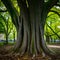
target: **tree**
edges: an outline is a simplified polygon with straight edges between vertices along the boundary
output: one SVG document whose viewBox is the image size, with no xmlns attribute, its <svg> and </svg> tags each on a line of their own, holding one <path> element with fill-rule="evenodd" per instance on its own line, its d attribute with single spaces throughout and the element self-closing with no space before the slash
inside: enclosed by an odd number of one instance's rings
<svg viewBox="0 0 60 60">
<path fill-rule="evenodd" d="M 6 12 L 5 16 L 2 16 L 0 13 L 0 20 L 1 18 L 0 23 L 1 29 L 1 33 L 4 33 L 6 37 L 6 44 L 8 44 L 8 37 L 11 32 L 11 29 L 12 31 L 14 26 L 11 25 L 13 25 L 11 21 L 11 18 L 7 16 L 7 18 L 5 17 L 7 14 Z"/>
<path fill-rule="evenodd" d="M 40 46 L 42 50 L 48 55 L 52 57 L 53 55 L 55 58 L 56 54 L 52 52 L 48 49 L 44 40 L 44 27 L 46 20 L 47 15 L 51 8 L 56 4 L 58 4 L 56 3 L 60 0 L 44 0 L 46 1 L 42 0 L 17 0 L 18 5 L 20 9 L 20 14 L 18 13 L 11 1 L 12 0 L 1 0 L 6 7 L 12 18 L 12 22 L 13 22 L 17 30 L 17 41 L 15 47 L 14 48 L 16 52 L 18 48 L 19 52 L 20 50 L 21 55 L 26 54 L 24 53 L 28 52 L 28 54 L 33 54 L 31 55 L 35 54 L 39 55 L 37 54 L 41 53 L 40 48 Z M 34 49 L 34 53 L 33 51 Z"/>
<path fill-rule="evenodd" d="M 50 11 L 47 16 L 45 28 L 45 34 L 47 38 L 48 43 L 49 41 L 49 37 L 52 37 L 53 35 L 54 42 L 56 38 L 59 39 L 60 39 L 59 33 L 60 31 L 59 32 L 60 28 L 57 27 L 60 26 L 60 22 L 59 24 L 60 20 L 59 21 L 60 17 L 60 15 L 59 11 L 60 13 L 59 8 L 55 7 L 53 7 Z"/>
</svg>

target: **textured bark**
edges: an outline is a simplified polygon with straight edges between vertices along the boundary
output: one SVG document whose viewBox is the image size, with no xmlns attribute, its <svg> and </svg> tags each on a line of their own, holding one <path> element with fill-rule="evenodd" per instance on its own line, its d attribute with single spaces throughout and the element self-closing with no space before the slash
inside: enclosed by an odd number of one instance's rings
<svg viewBox="0 0 60 60">
<path fill-rule="evenodd" d="M 17 51 L 18 49 L 18 52 L 22 44 L 23 40 L 24 33 L 23 26 L 23 21 L 21 17 L 21 23 L 19 25 L 19 29 L 17 31 L 17 38 L 16 43 L 14 47 L 14 50 Z"/>
<path fill-rule="evenodd" d="M 20 51 L 22 57 L 27 51 L 28 43 L 28 34 L 26 29 L 25 28 L 26 28 L 24 23 L 24 33 L 23 41 Z"/>
<path fill-rule="evenodd" d="M 30 34 L 31 30 L 30 32 L 30 26 L 29 13 L 29 9 L 28 9 L 26 4 L 25 1 L 16 0 L 18 1 L 19 8 L 20 6 L 21 12 L 20 13 L 23 18 L 25 27 L 26 32 L 27 30 L 28 38 L 28 49 L 27 47 L 28 52 L 32 53 L 30 51 L 30 43 L 31 43 L 30 39 L 31 41 L 30 36 L 31 36 Z"/>
<path fill-rule="evenodd" d="M 37 48 L 39 53 L 42 53 L 40 43 L 40 33 L 39 35 L 40 31 L 40 28 L 39 30 L 40 26 L 39 23 L 40 22 L 36 23 L 36 34 L 37 44 Z M 38 18 L 37 17 L 37 19 L 38 19 Z M 37 22 L 37 21 L 36 20 L 36 22 Z"/>
<path fill-rule="evenodd" d="M 32 47 L 35 47 L 33 48 L 36 51 L 33 54 L 39 54 L 39 53 L 42 53 L 40 52 L 40 45 L 39 45 L 39 23 L 41 22 L 39 21 L 41 19 L 40 16 L 41 16 L 41 11 L 42 11 L 42 4 L 43 4 L 43 1 L 39 1 L 39 0 L 34 2 L 33 1 L 29 1 L 29 9 L 30 9 L 30 20 L 31 20 L 31 27 L 32 27 L 32 39 L 31 40 L 33 41 L 31 42 L 31 49 L 32 49 Z M 35 44 L 32 46 L 32 44 Z M 39 3 L 39 2 L 41 2 Z M 41 3 L 41 4 L 40 4 Z M 33 51 L 32 51 L 33 52 Z"/>
</svg>

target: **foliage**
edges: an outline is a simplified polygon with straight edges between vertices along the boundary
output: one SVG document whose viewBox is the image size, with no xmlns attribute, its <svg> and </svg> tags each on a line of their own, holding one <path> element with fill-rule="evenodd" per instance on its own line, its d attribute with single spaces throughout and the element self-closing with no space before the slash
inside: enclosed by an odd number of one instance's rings
<svg viewBox="0 0 60 60">
<path fill-rule="evenodd" d="M 54 12 L 49 12 L 46 19 L 46 22 L 47 24 L 45 24 L 45 35 L 48 35 L 52 37 L 52 39 L 55 39 L 56 40 L 56 39 L 60 39 L 60 37 L 57 37 L 60 36 L 60 15 L 59 14 L 60 14 L 60 7 L 59 6 L 55 6 L 51 10 L 56 11 L 57 13 Z M 48 24 L 51 27 L 51 29 L 47 25 Z M 51 29 L 53 29 L 53 31 Z M 53 32 L 53 31 L 55 31 Z M 54 32 L 56 32 L 54 33 Z M 59 35 L 57 36 L 57 35 Z M 55 34 L 56 33 L 56 34 Z"/>
</svg>

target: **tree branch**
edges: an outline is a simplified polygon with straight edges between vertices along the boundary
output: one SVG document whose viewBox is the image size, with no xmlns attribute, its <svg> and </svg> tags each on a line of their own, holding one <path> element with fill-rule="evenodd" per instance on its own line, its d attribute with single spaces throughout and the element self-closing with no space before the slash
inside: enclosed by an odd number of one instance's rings
<svg viewBox="0 0 60 60">
<path fill-rule="evenodd" d="M 57 4 L 55 5 L 60 7 L 60 4 Z"/>
<path fill-rule="evenodd" d="M 23 7 L 27 7 L 26 0 L 25 1 L 19 0 L 17 0 L 19 6 L 21 7 L 25 6 Z"/>
<path fill-rule="evenodd" d="M 19 25 L 19 21 L 18 23 L 19 17 L 18 12 L 17 11 L 11 1 L 12 0 L 1 0 L 6 7 L 12 18 L 12 21 L 16 27 L 16 29 Z"/>
<path fill-rule="evenodd" d="M 57 11 L 51 10 L 49 11 L 51 12 L 53 12 L 56 13 L 59 17 L 60 15 Z"/>
<path fill-rule="evenodd" d="M 60 36 L 49 26 L 46 22 L 47 25 L 56 36 L 60 39 Z"/>
<path fill-rule="evenodd" d="M 7 12 L 7 10 L 0 10 L 0 12 Z"/>
<path fill-rule="evenodd" d="M 50 0 L 47 2 L 45 2 L 46 7 L 48 11 L 55 5 L 57 4 L 58 0 Z"/>
</svg>

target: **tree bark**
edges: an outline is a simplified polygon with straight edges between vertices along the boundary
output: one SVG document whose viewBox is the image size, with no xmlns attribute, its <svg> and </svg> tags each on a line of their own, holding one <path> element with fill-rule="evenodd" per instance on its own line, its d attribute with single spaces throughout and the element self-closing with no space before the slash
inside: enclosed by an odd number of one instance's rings
<svg viewBox="0 0 60 60">
<path fill-rule="evenodd" d="M 28 43 L 28 34 L 25 28 L 25 25 L 24 28 L 24 34 L 23 41 L 20 51 L 22 57 L 27 51 Z"/>
<path fill-rule="evenodd" d="M 16 51 L 20 51 L 19 50 L 21 47 L 23 40 L 24 33 L 23 22 L 22 17 L 21 19 L 21 23 L 19 25 L 19 29 L 17 31 L 17 38 L 16 43 L 14 47 L 15 52 Z"/>
</svg>

